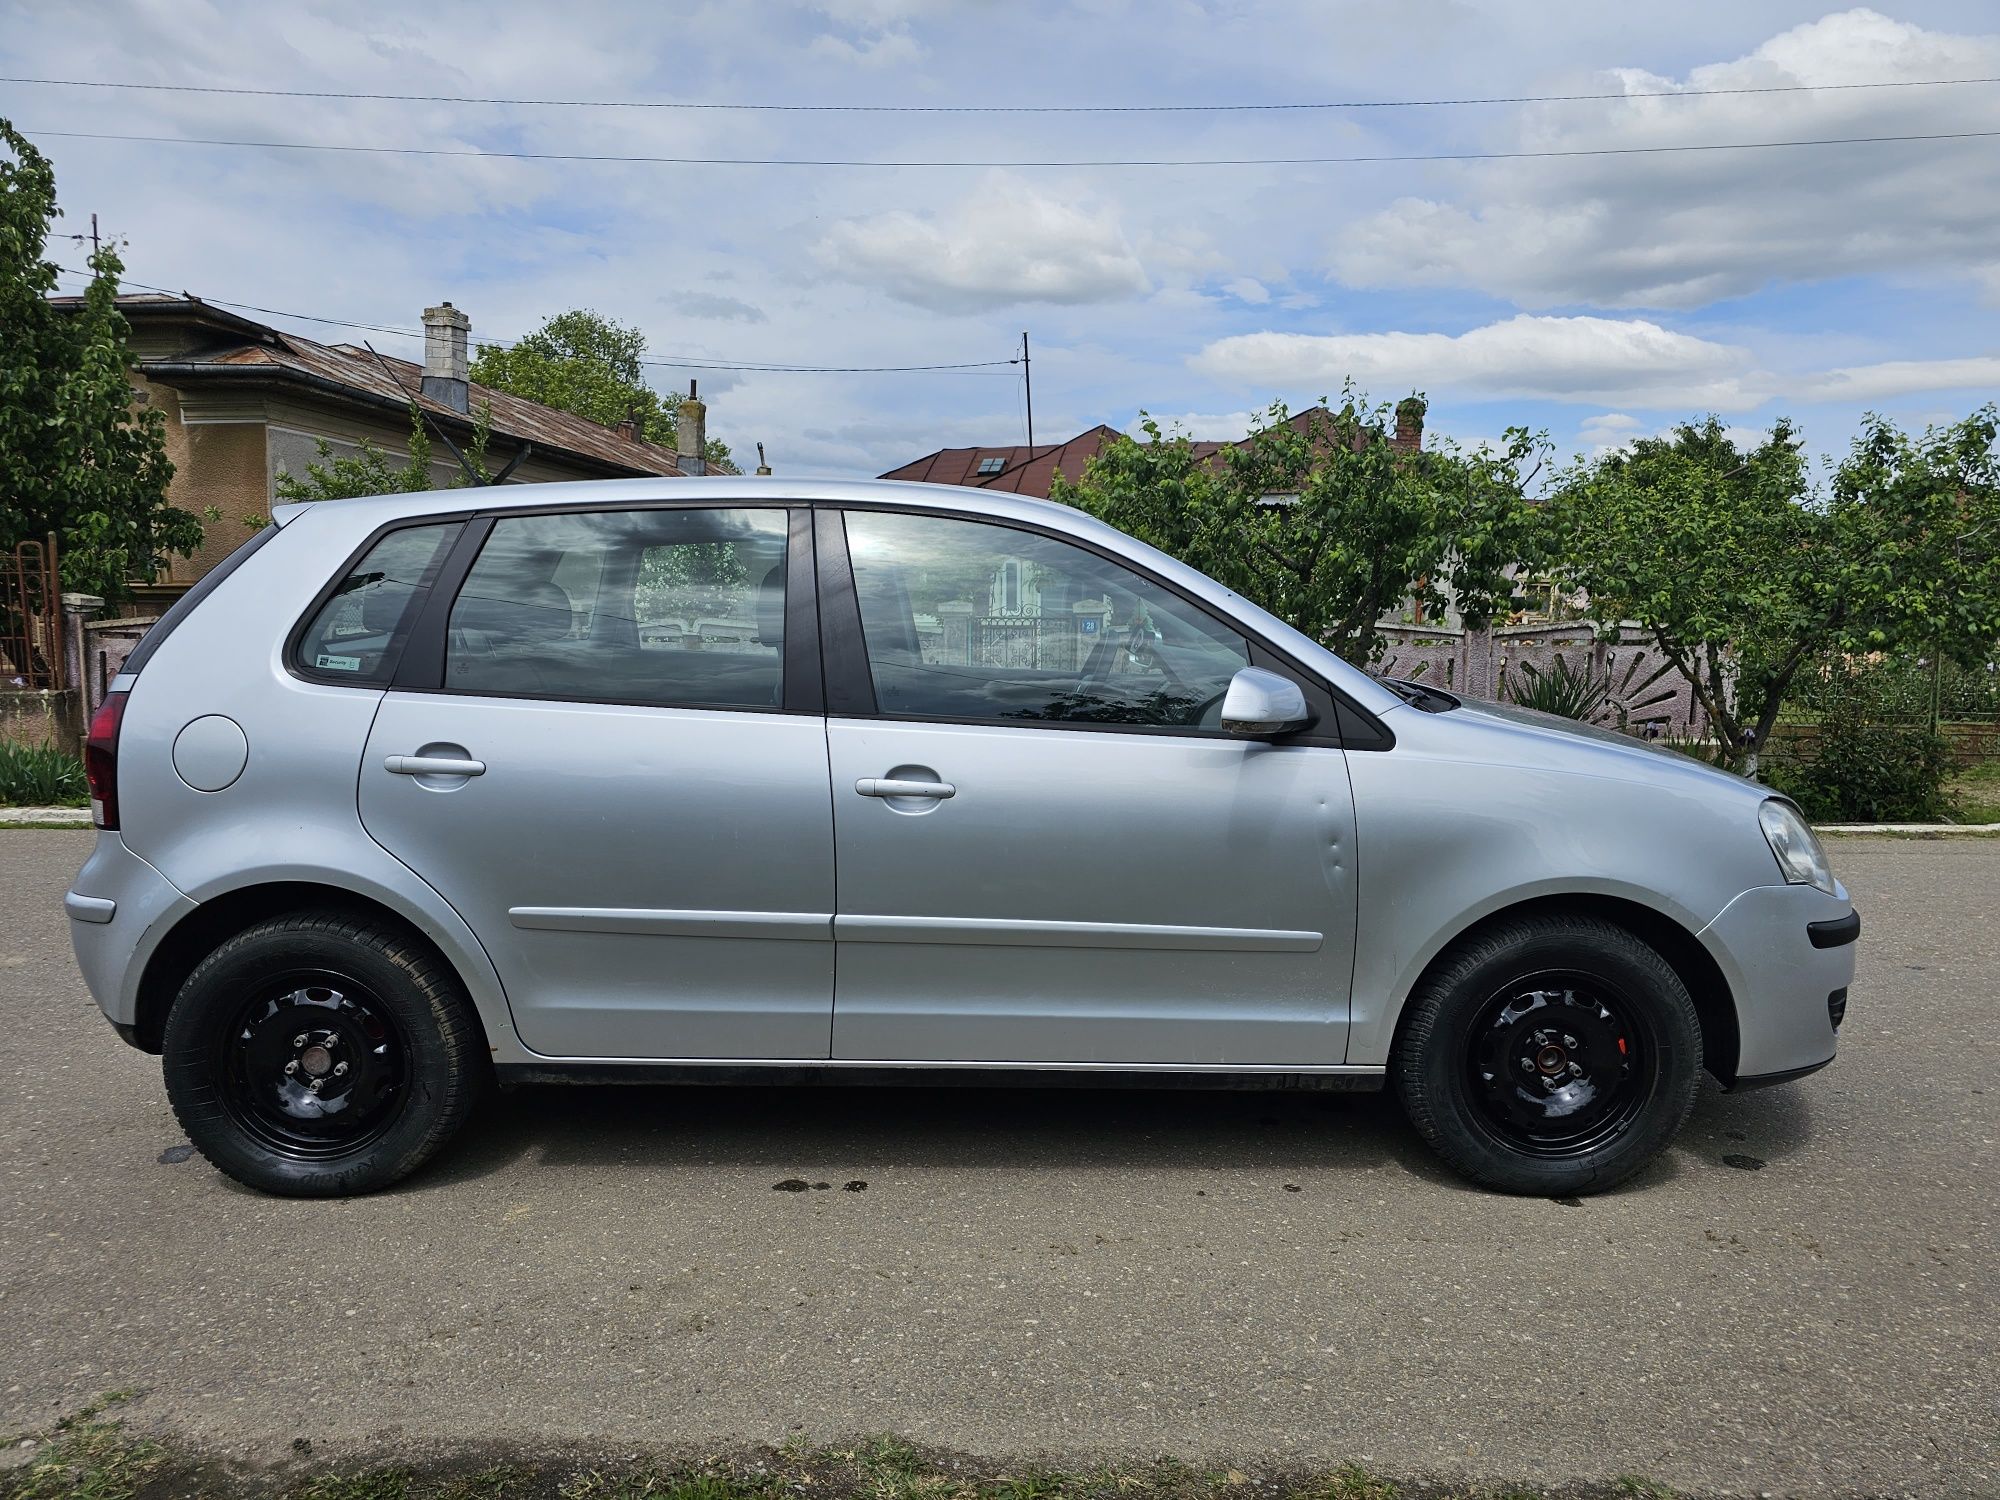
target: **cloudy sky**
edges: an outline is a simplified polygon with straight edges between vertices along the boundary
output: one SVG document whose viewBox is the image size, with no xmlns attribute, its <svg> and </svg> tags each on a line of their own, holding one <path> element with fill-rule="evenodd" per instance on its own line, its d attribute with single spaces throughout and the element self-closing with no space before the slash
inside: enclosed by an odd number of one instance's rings
<svg viewBox="0 0 2000 1500">
<path fill-rule="evenodd" d="M 1353 378 L 1376 399 L 1428 393 L 1432 428 L 1475 443 L 1517 424 L 1547 428 L 1561 451 L 1588 451 L 1708 410 L 1749 431 L 1790 413 L 1818 451 L 1840 448 L 1869 408 L 1915 424 L 1959 415 L 2000 392 L 2000 82 L 1745 93 L 1771 87 L 2000 78 L 2000 9 L 1986 0 L 1903 0 L 1870 10 L 1711 0 L 1642 6 L 1575 0 L 725 0 L 714 3 L 221 3 L 217 0 L 0 2 L 0 74 L 29 78 L 515 99 L 930 107 L 921 112 L 647 108 L 288 98 L 0 83 L 0 109 L 54 160 L 69 230 L 99 222 L 124 241 L 132 279 L 209 297 L 395 328 L 444 297 L 470 312 L 475 338 L 517 336 L 563 308 L 585 305 L 644 328 L 656 357 L 719 364 L 886 366 L 1005 360 L 1031 331 L 1037 438 L 1135 423 L 1142 408 L 1206 437 L 1235 436 L 1273 398 L 1301 406 Z M 663 389 L 699 375 L 715 434 L 745 455 L 761 440 L 781 473 L 873 474 L 939 447 L 1022 441 L 1019 370 L 1005 367 L 915 374 L 807 374 L 654 368 Z M 707 165 L 307 151 L 85 139 L 52 132 L 573 155 L 954 163 L 958 165 Z M 1577 154 L 1621 148 L 1976 133 L 1973 137 L 1750 150 Z M 984 165 L 1468 155 L 1502 159 L 1211 165 Z M 304 333 L 417 353 L 414 342 L 276 319 Z M 1587 94 L 1610 98 L 1369 108 L 1372 102 Z M 1040 112 L 962 113 L 965 105 L 1041 106 Z M 1344 108 L 1198 109 L 1335 103 Z"/>
</svg>

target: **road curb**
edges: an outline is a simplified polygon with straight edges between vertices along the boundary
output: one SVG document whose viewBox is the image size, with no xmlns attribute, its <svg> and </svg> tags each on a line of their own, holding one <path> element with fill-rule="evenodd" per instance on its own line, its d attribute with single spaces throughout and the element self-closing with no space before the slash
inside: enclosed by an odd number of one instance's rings
<svg viewBox="0 0 2000 1500">
<path fill-rule="evenodd" d="M 89 808 L 62 807 L 0 807 L 0 826 L 40 826 L 87 827 L 92 823 Z"/>
<path fill-rule="evenodd" d="M 1960 836 L 1987 836 L 2000 835 L 2000 823 L 1969 824 L 1901 823 L 1860 823 L 1856 824 L 1815 824 L 1816 833 L 1831 835 L 1894 835 L 1929 838 Z"/>
</svg>

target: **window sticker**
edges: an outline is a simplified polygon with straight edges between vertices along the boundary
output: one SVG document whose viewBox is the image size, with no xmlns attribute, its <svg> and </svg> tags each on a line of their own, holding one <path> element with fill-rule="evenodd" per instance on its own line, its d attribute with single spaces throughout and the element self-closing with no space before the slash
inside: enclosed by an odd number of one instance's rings
<svg viewBox="0 0 2000 1500">
<path fill-rule="evenodd" d="M 356 656 L 321 653 L 316 657 L 315 664 L 318 669 L 344 671 L 358 671 L 362 669 L 362 661 Z"/>
</svg>

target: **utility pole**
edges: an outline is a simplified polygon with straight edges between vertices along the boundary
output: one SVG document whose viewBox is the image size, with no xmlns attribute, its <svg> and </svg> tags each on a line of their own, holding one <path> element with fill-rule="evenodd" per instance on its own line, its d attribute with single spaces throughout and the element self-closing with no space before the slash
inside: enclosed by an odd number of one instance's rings
<svg viewBox="0 0 2000 1500">
<path fill-rule="evenodd" d="M 1031 364 L 1028 333 L 1025 329 L 1022 334 L 1021 359 L 1023 368 L 1028 446 L 1032 449 L 1034 445 L 1032 405 Z"/>
</svg>

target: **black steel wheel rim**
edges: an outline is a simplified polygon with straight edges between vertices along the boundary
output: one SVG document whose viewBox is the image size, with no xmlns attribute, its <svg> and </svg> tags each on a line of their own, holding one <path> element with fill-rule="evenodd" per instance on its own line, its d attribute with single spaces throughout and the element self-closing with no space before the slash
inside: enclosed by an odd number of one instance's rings
<svg viewBox="0 0 2000 1500">
<path fill-rule="evenodd" d="M 403 1036 L 380 997 L 354 977 L 329 971 L 297 972 L 261 985 L 218 1038 L 215 1060 L 219 1098 L 232 1120 L 259 1145 L 294 1160 L 323 1161 L 348 1155 L 383 1137 L 400 1115 L 408 1094 L 409 1057 Z"/>
<path fill-rule="evenodd" d="M 1465 1064 L 1475 1118 L 1488 1135 L 1512 1152 L 1550 1159 L 1572 1158 L 1594 1151 L 1622 1133 L 1640 1113 L 1653 1090 L 1658 1056 L 1628 995 L 1598 976 L 1569 971 L 1541 971 L 1499 987 L 1480 1008 L 1469 1033 Z"/>
</svg>

